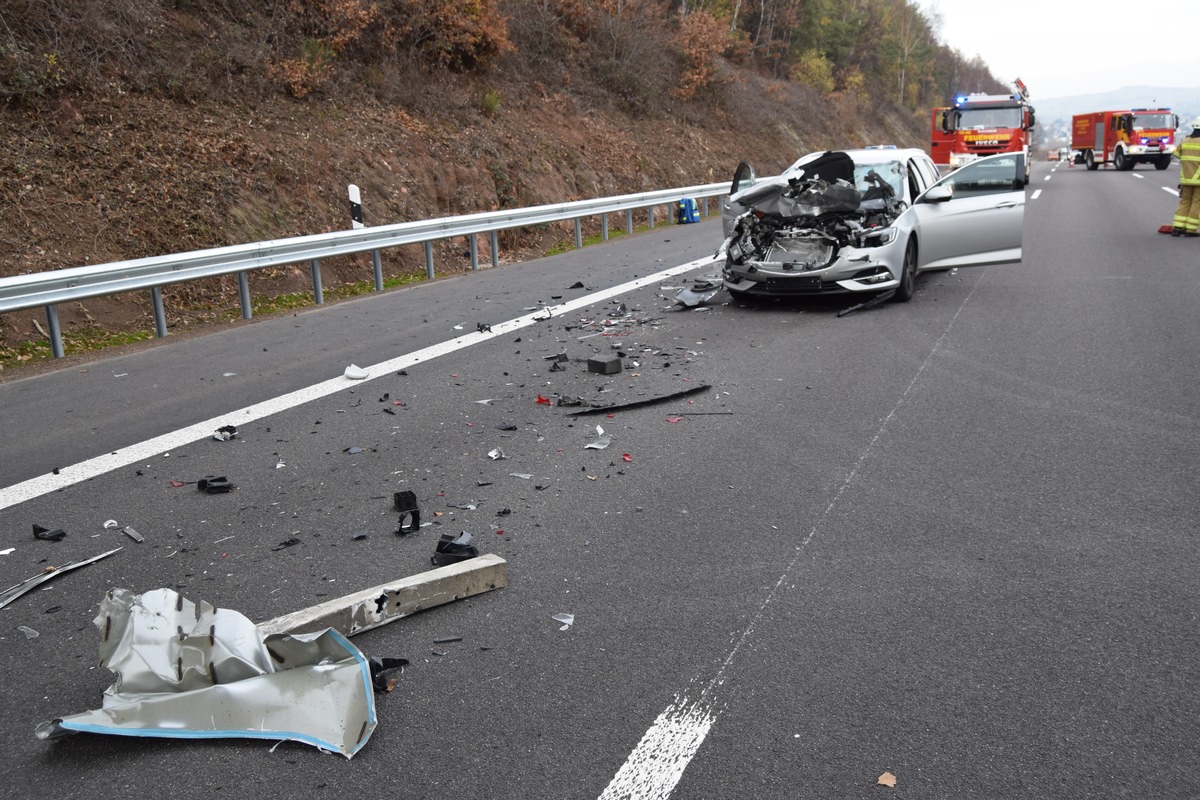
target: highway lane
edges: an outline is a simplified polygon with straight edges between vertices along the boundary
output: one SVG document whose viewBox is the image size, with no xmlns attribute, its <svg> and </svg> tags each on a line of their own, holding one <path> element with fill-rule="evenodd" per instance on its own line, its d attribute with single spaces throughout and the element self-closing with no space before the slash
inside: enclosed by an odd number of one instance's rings
<svg viewBox="0 0 1200 800">
<path fill-rule="evenodd" d="M 866 797 L 883 770 L 896 774 L 896 797 L 1188 797 L 1195 728 L 1196 581 L 1187 568 L 1197 518 L 1195 356 L 1176 343 L 1195 340 L 1195 244 L 1151 233 L 1173 210 L 1174 173 L 1096 173 L 1035 165 L 1024 264 L 926 276 L 913 302 L 837 318 L 842 303 L 771 304 L 676 313 L 656 286 L 623 298 L 640 323 L 617 327 L 621 344 L 641 365 L 605 382 L 580 368 L 552 375 L 540 358 L 562 349 L 579 359 L 600 339 L 576 317 L 608 317 L 615 303 L 503 337 L 249 425 L 238 442 L 201 442 L 0 512 L 5 586 L 40 566 L 117 544 L 97 523 L 112 515 L 146 533 L 148 541 L 9 606 L 2 650 L 11 796 L 153 790 L 166 781 L 183 798 L 223 789 L 421 797 L 616 796 L 619 785 L 673 797 Z M 28 733 L 40 719 L 93 706 L 111 678 L 93 666 L 96 640 L 89 621 L 106 586 L 171 586 L 262 618 L 422 568 L 435 533 L 397 540 L 384 496 L 399 485 L 411 486 L 447 529 L 469 529 L 510 562 L 510 586 L 356 638 L 369 653 L 413 658 L 397 692 L 380 700 L 381 729 L 352 763 L 294 745 L 89 738 L 42 744 Z M 576 420 L 532 402 L 538 392 L 654 394 L 703 382 L 715 388 L 689 403 Z M 297 316 L 306 341 L 364 341 L 352 320 L 379 304 L 377 331 L 422 314 L 413 291 Z M 209 497 L 164 482 L 224 471 L 241 486 L 236 495 Z M 212 359 L 258 353 L 260 324 L 242 327 Z M 72 531 L 59 546 L 31 541 L 26 525 L 40 519 Z M 358 350 L 316 354 L 309 381 L 322 380 Z M 663 759 L 626 766 L 642 738 L 656 729 Z M 620 242 L 622 268 L 643 273 L 663 265 Z M 536 297 L 595 271 L 537 276 Z M 598 421 L 614 439 L 609 451 L 584 450 Z M 226 393 L 215 389 L 196 410 L 207 418 Z M 548 617 L 571 611 L 577 623 L 565 633 Z M 434 656 L 434 638 L 464 636 Z M 269 548 L 292 534 L 303 543 L 277 552 Z M 443 313 L 439 323 L 471 321 L 469 313 Z M 494 463 L 484 454 L 499 444 L 510 458 Z M 16 624 L 41 631 L 27 642 Z"/>
</svg>

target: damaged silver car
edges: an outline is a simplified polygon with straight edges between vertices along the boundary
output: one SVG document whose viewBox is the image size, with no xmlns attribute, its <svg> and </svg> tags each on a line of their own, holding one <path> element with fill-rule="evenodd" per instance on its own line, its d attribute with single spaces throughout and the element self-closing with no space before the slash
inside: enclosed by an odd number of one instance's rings
<svg viewBox="0 0 1200 800">
<path fill-rule="evenodd" d="M 907 301 L 915 294 L 917 274 L 922 271 L 1021 261 L 1024 202 L 1024 154 L 1010 153 L 982 158 L 940 179 L 931 158 L 921 150 L 884 147 L 814 153 L 804 157 L 775 178 L 757 182 L 749 165 L 740 163 L 722 210 L 726 239 L 717 254 L 724 254 L 723 284 L 735 299 L 839 293 L 891 293 L 896 300 Z"/>
</svg>

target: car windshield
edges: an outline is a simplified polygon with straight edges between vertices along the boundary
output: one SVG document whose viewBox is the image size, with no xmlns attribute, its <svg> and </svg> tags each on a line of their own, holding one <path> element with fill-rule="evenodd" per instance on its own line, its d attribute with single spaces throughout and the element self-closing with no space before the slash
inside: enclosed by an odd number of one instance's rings
<svg viewBox="0 0 1200 800">
<path fill-rule="evenodd" d="M 1139 113 L 1135 115 L 1133 127 L 1136 129 L 1169 129 L 1173 128 L 1173 121 L 1170 114 L 1162 113 L 1155 113 L 1149 114 L 1143 113 Z"/>
<path fill-rule="evenodd" d="M 1020 107 L 1010 107 L 1008 108 L 991 108 L 965 109 L 960 111 L 957 125 L 959 130 L 1002 128 L 1020 128 L 1022 121 L 1022 113 Z"/>
<path fill-rule="evenodd" d="M 903 165 L 898 161 L 890 161 L 885 163 L 867 164 L 855 163 L 854 168 L 854 187 L 865 194 L 873 185 L 866 180 L 866 176 L 873 171 L 881 178 L 890 185 L 894 192 L 896 197 L 900 198 L 904 197 L 902 188 Z"/>
</svg>

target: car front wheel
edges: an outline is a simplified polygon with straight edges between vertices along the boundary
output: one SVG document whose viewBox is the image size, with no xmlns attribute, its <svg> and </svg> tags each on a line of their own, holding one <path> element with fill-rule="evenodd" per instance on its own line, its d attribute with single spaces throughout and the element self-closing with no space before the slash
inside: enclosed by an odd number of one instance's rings
<svg viewBox="0 0 1200 800">
<path fill-rule="evenodd" d="M 916 244 L 910 239 L 906 247 L 901 275 L 899 281 L 899 285 L 895 291 L 894 300 L 901 302 L 906 302 L 912 299 L 915 293 L 917 269 L 916 264 Z"/>
</svg>

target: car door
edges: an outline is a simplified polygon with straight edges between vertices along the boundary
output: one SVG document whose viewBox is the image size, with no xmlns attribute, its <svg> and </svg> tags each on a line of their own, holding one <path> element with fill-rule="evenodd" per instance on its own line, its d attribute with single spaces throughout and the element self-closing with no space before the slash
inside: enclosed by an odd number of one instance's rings
<svg viewBox="0 0 1200 800">
<path fill-rule="evenodd" d="M 734 220 L 747 211 L 746 207 L 732 201 L 732 196 L 743 190 L 752 186 L 756 183 L 757 178 L 752 166 L 745 162 L 740 162 L 737 167 L 727 195 L 723 198 L 721 207 L 723 231 L 726 238 L 730 235 Z"/>
<path fill-rule="evenodd" d="M 922 270 L 1020 262 L 1022 255 L 1022 234 L 1025 199 L 1024 180 L 1025 156 L 1021 153 L 1005 153 L 979 159 L 947 175 L 918 197 L 911 211 L 915 215 L 918 240 L 918 269 Z"/>
</svg>

